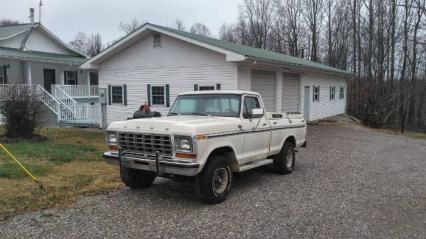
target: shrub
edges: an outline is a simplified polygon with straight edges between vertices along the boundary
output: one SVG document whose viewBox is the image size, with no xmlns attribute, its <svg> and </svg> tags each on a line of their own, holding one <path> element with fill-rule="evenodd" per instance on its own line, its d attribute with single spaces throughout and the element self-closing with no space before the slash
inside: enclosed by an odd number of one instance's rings
<svg viewBox="0 0 426 239">
<path fill-rule="evenodd" d="M 2 95 L 0 101 L 0 112 L 4 118 L 4 122 L 5 134 L 7 138 L 30 138 L 35 135 L 35 131 L 40 125 L 41 102 L 35 90 L 31 86 L 19 85 L 10 85 Z"/>
</svg>

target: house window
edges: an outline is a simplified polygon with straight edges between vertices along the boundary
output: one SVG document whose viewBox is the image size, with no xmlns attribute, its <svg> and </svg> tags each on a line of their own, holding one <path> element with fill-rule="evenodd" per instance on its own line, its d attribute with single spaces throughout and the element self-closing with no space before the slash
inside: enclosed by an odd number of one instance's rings
<svg viewBox="0 0 426 239">
<path fill-rule="evenodd" d="M 199 91 L 200 91 L 215 90 L 215 86 L 199 86 Z"/>
<path fill-rule="evenodd" d="M 335 88 L 337 87 L 333 86 L 330 86 L 330 100 L 334 100 L 335 98 Z"/>
<path fill-rule="evenodd" d="M 320 90 L 320 86 L 313 86 L 313 102 L 319 102 Z"/>
<path fill-rule="evenodd" d="M 7 84 L 6 68 L 6 66 L 4 66 L 0 65 L 0 84 Z"/>
<path fill-rule="evenodd" d="M 344 99 L 344 87 L 340 87 L 340 95 L 339 99 L 341 100 Z"/>
<path fill-rule="evenodd" d="M 111 100 L 113 104 L 122 104 L 123 102 L 123 87 L 121 86 L 111 86 Z"/>
<path fill-rule="evenodd" d="M 164 105 L 165 103 L 165 87 L 163 86 L 151 86 L 151 101 L 153 105 Z"/>
<path fill-rule="evenodd" d="M 153 47 L 156 48 L 160 48 L 162 47 L 161 36 L 160 34 L 154 34 L 153 37 Z"/>
<path fill-rule="evenodd" d="M 77 71 L 64 71 L 64 84 L 67 85 L 77 85 L 78 83 L 77 75 Z"/>
</svg>

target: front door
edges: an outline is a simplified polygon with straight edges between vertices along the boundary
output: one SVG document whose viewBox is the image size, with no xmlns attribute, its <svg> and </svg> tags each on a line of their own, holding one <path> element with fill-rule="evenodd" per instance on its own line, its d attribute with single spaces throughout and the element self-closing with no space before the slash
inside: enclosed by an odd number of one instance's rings
<svg viewBox="0 0 426 239">
<path fill-rule="evenodd" d="M 53 69 L 44 69 L 44 87 L 50 94 L 51 92 L 51 87 L 53 83 L 54 85 L 56 81 L 55 78 L 55 70 Z"/>
<path fill-rule="evenodd" d="M 309 117 L 309 113 L 310 99 L 310 88 L 309 86 L 305 86 L 304 89 L 304 112 L 303 110 L 305 120 L 308 121 Z"/>
<path fill-rule="evenodd" d="M 269 149 L 270 139 L 270 135 L 271 131 L 267 130 L 270 126 L 268 121 L 266 118 L 266 111 L 263 116 L 258 118 L 252 118 L 251 113 L 252 109 L 257 108 L 262 108 L 260 101 L 257 96 L 245 96 L 243 100 L 242 125 L 241 129 L 244 133 L 244 151 L 242 159 L 243 163 L 249 161 L 259 159 L 263 159 L 267 156 Z"/>
</svg>

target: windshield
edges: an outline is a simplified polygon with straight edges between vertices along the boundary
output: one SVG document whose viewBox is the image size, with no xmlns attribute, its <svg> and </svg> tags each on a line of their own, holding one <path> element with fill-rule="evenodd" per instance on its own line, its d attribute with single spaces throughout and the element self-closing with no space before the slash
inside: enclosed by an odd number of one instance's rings
<svg viewBox="0 0 426 239">
<path fill-rule="evenodd" d="M 240 104 L 241 96 L 233 94 L 198 94 L 194 95 L 184 95 L 178 96 L 174 104 L 169 112 L 169 115 L 199 115 L 212 116 L 235 117 L 239 117 L 240 111 Z"/>
</svg>

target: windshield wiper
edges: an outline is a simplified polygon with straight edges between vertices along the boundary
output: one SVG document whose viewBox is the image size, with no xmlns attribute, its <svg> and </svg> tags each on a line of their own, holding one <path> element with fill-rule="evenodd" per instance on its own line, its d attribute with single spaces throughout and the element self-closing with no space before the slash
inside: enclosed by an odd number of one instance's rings
<svg viewBox="0 0 426 239">
<path fill-rule="evenodd" d="M 195 115 L 210 116 L 211 118 L 211 115 L 207 113 L 203 112 L 194 112 L 190 114 Z"/>
<path fill-rule="evenodd" d="M 181 114 L 176 112 L 170 112 L 169 111 L 168 116 L 176 115 L 181 116 Z"/>
</svg>

